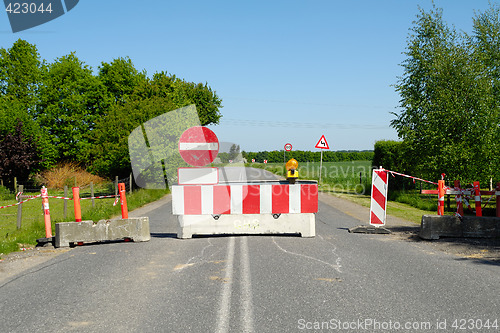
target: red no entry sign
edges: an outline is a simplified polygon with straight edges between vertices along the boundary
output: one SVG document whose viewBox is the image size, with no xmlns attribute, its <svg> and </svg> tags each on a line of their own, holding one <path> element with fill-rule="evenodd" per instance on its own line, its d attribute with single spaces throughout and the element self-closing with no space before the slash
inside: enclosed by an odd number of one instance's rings
<svg viewBox="0 0 500 333">
<path fill-rule="evenodd" d="M 213 162 L 217 155 L 219 150 L 219 144 L 218 139 L 214 132 L 206 127 L 199 126 L 195 126 L 184 131 L 179 140 L 179 151 L 184 161 L 193 166 L 204 166 Z"/>
</svg>

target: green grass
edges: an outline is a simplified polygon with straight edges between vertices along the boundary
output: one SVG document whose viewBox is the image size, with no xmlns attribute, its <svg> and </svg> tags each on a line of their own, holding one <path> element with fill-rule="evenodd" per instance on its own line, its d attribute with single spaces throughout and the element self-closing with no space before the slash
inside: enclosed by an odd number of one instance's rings
<svg viewBox="0 0 500 333">
<path fill-rule="evenodd" d="M 43 213 L 41 204 L 42 200 L 38 198 L 22 204 L 22 224 L 21 229 L 17 230 L 17 206 L 0 209 L 0 256 L 12 252 L 17 251 L 22 247 L 32 246 L 36 244 L 36 239 L 45 237 L 45 230 Z M 95 200 L 95 206 L 93 209 L 91 200 L 81 200 L 82 219 L 96 221 L 121 215 L 121 208 L 119 203 L 113 207 L 114 198 Z M 159 199 L 169 192 L 165 190 L 149 190 L 139 189 L 131 194 L 127 194 L 127 205 L 129 211 Z M 67 201 L 67 217 L 64 218 L 64 199 L 49 199 L 52 229 L 53 235 L 55 231 L 55 223 L 74 221 L 74 208 L 73 201 Z M 3 195 L 0 199 L 0 206 L 10 205 L 16 202 L 13 195 Z M 63 196 L 62 192 L 49 191 L 49 196 Z M 86 197 L 91 196 L 83 190 L 79 197 Z"/>
<path fill-rule="evenodd" d="M 366 207 L 370 207 L 370 195 L 372 170 L 371 161 L 351 161 L 347 162 L 329 162 L 323 163 L 322 167 L 321 182 L 318 189 L 323 192 L 342 197 Z M 437 196 L 420 194 L 418 190 L 410 191 L 390 191 L 387 213 L 391 215 L 417 223 L 420 223 L 422 215 L 429 214 L 436 214 L 437 210 Z M 308 162 L 306 163 L 299 163 L 299 179 L 306 179 L 319 180 L 319 176 L 320 162 Z M 279 163 L 266 164 L 260 164 L 254 163 L 249 166 L 262 168 L 279 175 L 284 175 L 284 165 Z M 452 214 L 457 210 L 452 199 L 450 209 L 446 214 Z"/>
<path fill-rule="evenodd" d="M 325 190 L 329 190 L 334 192 L 363 194 L 369 191 L 371 183 L 371 161 L 349 161 L 347 162 L 323 162 L 321 170 L 321 188 Z M 299 179 L 315 180 L 319 181 L 320 173 L 320 162 L 301 162 L 299 165 Z M 285 176 L 285 168 L 283 164 L 279 163 L 270 163 L 266 164 L 258 163 L 252 163 L 247 166 L 261 168 L 282 176 Z"/>
</svg>

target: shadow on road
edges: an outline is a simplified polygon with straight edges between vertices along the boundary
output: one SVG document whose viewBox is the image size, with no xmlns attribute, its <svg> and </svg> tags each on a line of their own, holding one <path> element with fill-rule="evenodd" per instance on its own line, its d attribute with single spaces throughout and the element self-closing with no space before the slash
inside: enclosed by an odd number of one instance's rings
<svg viewBox="0 0 500 333">
<path fill-rule="evenodd" d="M 177 238 L 177 234 L 175 233 L 150 233 L 151 237 L 154 238 Z"/>
</svg>

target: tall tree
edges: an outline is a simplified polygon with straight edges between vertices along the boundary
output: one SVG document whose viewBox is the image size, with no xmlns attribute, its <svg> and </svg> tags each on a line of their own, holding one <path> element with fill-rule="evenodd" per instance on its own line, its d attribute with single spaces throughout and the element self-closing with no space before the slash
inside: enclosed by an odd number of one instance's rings
<svg viewBox="0 0 500 333">
<path fill-rule="evenodd" d="M 0 96 L 12 100 L 19 102 L 27 111 L 34 112 L 38 101 L 38 91 L 41 83 L 44 66 L 37 49 L 35 45 L 31 44 L 24 40 L 20 39 L 14 43 L 10 49 L 0 48 Z"/>
<path fill-rule="evenodd" d="M 118 58 L 109 63 L 103 62 L 99 68 L 99 72 L 98 76 L 114 99 L 115 103 L 122 103 L 126 102 L 128 97 L 133 94 L 138 85 L 146 80 L 146 76 L 144 72 L 140 73 L 134 66 L 132 62 L 129 58 Z"/>
<path fill-rule="evenodd" d="M 15 100 L 10 100 L 6 98 L 0 97 L 0 137 L 4 138 L 11 137 L 27 139 L 31 144 L 37 147 L 40 158 L 40 163 L 33 164 L 30 170 L 35 172 L 37 167 L 43 168 L 47 168 L 53 165 L 56 161 L 56 149 L 49 137 L 48 133 L 42 131 L 39 125 L 28 112 L 22 103 Z M 4 158 L 10 154 L 14 154 L 14 151 L 6 150 L 2 152 Z M 21 122 L 22 126 L 18 126 Z M 29 154 L 24 155 L 29 157 Z"/>
<path fill-rule="evenodd" d="M 96 149 L 93 145 L 95 135 L 94 131 L 97 120 L 106 115 L 111 103 L 110 96 L 102 82 L 92 74 L 92 70 L 77 58 L 75 54 L 71 53 L 58 59 L 48 67 L 48 71 L 44 78 L 40 93 L 40 105 L 37 109 L 37 119 L 44 130 L 50 133 L 51 137 L 57 148 L 60 160 L 70 160 L 87 163 L 92 150 Z"/>
<path fill-rule="evenodd" d="M 42 153 L 33 136 L 25 136 L 23 133 L 23 123 L 18 117 L 16 120 L 17 124 L 13 133 L 0 134 L 0 178 L 5 177 L 18 177 L 21 179 L 26 179 L 33 171 L 37 171 L 42 162 Z"/>
<path fill-rule="evenodd" d="M 407 164 L 413 167 L 413 172 L 436 180 L 442 172 L 450 177 L 470 181 L 475 179 L 485 182 L 493 176 L 489 158 L 491 145 L 498 129 L 498 108 L 493 97 L 493 87 L 485 66 L 474 58 L 473 53 L 464 37 L 458 34 L 442 20 L 442 10 L 435 8 L 429 12 L 420 11 L 409 38 L 406 54 L 407 58 L 402 65 L 404 72 L 395 87 L 401 97 L 400 103 L 401 111 L 391 123 L 405 143 L 407 150 L 405 157 Z"/>
</svg>

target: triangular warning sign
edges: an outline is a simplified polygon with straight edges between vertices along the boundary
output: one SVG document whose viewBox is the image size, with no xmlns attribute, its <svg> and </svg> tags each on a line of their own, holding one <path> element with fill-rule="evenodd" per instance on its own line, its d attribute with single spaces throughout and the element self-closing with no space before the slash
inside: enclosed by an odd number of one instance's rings
<svg viewBox="0 0 500 333">
<path fill-rule="evenodd" d="M 320 139 L 316 145 L 315 148 L 324 149 L 330 149 L 328 144 L 324 135 L 322 135 Z"/>
</svg>

